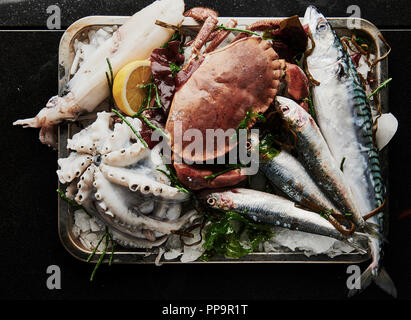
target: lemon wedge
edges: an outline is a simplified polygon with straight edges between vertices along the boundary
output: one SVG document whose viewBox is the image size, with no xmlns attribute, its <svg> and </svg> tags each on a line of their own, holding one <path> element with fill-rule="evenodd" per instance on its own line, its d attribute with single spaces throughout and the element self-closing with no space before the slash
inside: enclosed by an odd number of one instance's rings
<svg viewBox="0 0 411 320">
<path fill-rule="evenodd" d="M 124 66 L 115 76 L 113 84 L 113 96 L 117 106 L 121 111 L 130 116 L 134 115 L 140 108 L 148 90 L 140 87 L 149 82 L 151 74 L 150 61 L 148 60 L 136 60 Z"/>
</svg>

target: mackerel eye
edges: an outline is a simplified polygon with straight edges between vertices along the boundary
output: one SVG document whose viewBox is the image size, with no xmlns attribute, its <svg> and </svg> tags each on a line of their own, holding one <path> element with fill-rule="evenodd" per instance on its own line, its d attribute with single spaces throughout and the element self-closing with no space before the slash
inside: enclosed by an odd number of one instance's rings
<svg viewBox="0 0 411 320">
<path fill-rule="evenodd" d="M 317 30 L 320 32 L 323 32 L 327 30 L 328 27 L 326 22 L 324 21 L 320 22 L 317 26 Z"/>
<path fill-rule="evenodd" d="M 207 199 L 207 204 L 211 206 L 214 206 L 215 205 L 217 201 L 216 198 L 212 197 L 211 197 Z"/>
</svg>

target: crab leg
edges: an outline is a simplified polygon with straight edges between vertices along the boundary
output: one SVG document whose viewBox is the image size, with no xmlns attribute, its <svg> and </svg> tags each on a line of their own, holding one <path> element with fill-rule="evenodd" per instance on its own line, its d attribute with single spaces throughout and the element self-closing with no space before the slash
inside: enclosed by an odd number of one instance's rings
<svg viewBox="0 0 411 320">
<path fill-rule="evenodd" d="M 226 30 L 218 30 L 215 34 L 214 38 L 212 40 L 203 53 L 207 53 L 215 50 L 231 32 L 232 31 Z M 233 19 L 230 19 L 224 26 L 228 28 L 235 28 L 237 25 L 237 21 Z"/>
<path fill-rule="evenodd" d="M 283 19 L 279 19 L 275 20 L 260 20 L 246 27 L 246 30 L 253 31 L 264 31 L 268 29 L 278 29 L 280 26 L 281 21 L 283 21 Z M 244 32 L 240 32 L 232 41 L 232 43 L 243 38 L 251 36 L 249 33 Z"/>
<path fill-rule="evenodd" d="M 249 25 L 247 29 L 251 31 L 264 31 L 268 29 L 277 29 L 280 27 L 280 23 L 285 19 L 277 19 L 275 20 L 260 20 L 255 22 L 250 25 Z"/>
<path fill-rule="evenodd" d="M 201 49 L 213 31 L 219 20 L 212 16 L 209 16 L 205 21 L 202 27 L 196 37 L 193 43 L 192 48 L 192 53 L 190 59 L 195 56 L 199 54 Z"/>
<path fill-rule="evenodd" d="M 215 27 L 218 22 L 218 13 L 212 9 L 201 7 L 194 7 L 184 13 L 184 16 L 193 18 L 193 19 L 204 22 L 201 28 L 193 42 L 192 47 L 192 53 L 190 59 L 200 54 L 201 49 L 205 43 L 210 37 L 211 35 L 215 36 Z"/>
<path fill-rule="evenodd" d="M 184 16 L 193 18 L 193 19 L 201 21 L 205 21 L 208 17 L 214 17 L 216 20 L 218 16 L 218 13 L 215 11 L 209 8 L 201 7 L 194 7 L 184 13 Z"/>
</svg>

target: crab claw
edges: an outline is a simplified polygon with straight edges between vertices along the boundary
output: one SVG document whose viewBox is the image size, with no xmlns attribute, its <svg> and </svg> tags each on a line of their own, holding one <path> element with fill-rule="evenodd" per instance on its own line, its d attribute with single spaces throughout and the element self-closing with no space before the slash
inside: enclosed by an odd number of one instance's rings
<svg viewBox="0 0 411 320">
<path fill-rule="evenodd" d="M 244 169 L 235 169 L 219 175 L 214 178 L 205 178 L 224 169 L 216 170 L 216 166 L 198 165 L 189 165 L 182 163 L 174 163 L 174 167 L 178 178 L 181 183 L 193 190 L 198 190 L 208 188 L 218 188 L 231 186 L 235 185 L 239 183 L 247 178 L 247 176 Z"/>
<path fill-rule="evenodd" d="M 297 101 L 303 100 L 303 99 L 308 97 L 309 91 L 309 83 L 307 78 L 305 74 L 301 68 L 294 64 L 286 63 L 285 74 L 285 78 L 287 89 L 287 94 L 293 99 Z"/>
</svg>

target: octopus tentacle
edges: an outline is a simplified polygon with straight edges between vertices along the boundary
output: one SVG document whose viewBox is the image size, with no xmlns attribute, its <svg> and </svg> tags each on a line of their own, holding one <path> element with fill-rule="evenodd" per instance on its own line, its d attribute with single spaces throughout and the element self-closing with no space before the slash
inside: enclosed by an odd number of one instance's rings
<svg viewBox="0 0 411 320">
<path fill-rule="evenodd" d="M 131 171 L 124 168 L 114 167 L 108 166 L 102 163 L 100 166 L 101 171 L 108 180 L 113 183 L 128 187 L 133 192 L 139 191 L 143 194 L 152 194 L 155 196 L 160 196 L 166 199 L 172 199 L 178 201 L 182 201 L 188 199 L 189 195 L 180 191 L 176 188 L 170 186 L 156 181 L 154 179 L 148 178 L 144 171 L 136 171 L 138 170 Z"/>
<path fill-rule="evenodd" d="M 119 150 L 113 151 L 107 154 L 102 157 L 102 161 L 103 163 L 111 166 L 120 167 L 128 166 L 136 163 L 147 156 L 150 152 L 150 151 L 139 143 L 133 143 L 130 147 Z"/>
<path fill-rule="evenodd" d="M 159 201 L 157 206 L 154 212 L 153 211 L 153 216 L 160 218 L 164 218 L 168 220 L 174 220 L 180 217 L 182 209 L 181 203 L 172 203 L 163 201 Z"/>
<path fill-rule="evenodd" d="M 67 140 L 67 148 L 79 152 L 86 152 L 90 154 L 96 154 L 97 145 L 101 141 L 102 137 L 107 137 L 111 131 L 110 127 L 112 120 L 112 114 L 105 112 L 101 112 L 97 114 L 97 118 L 94 123 L 79 132 L 74 134 L 72 138 Z"/>
<path fill-rule="evenodd" d="M 80 178 L 78 183 L 77 185 L 78 191 L 76 195 L 75 200 L 78 204 L 83 205 L 86 201 L 90 199 L 90 196 L 93 189 L 93 185 L 94 175 L 95 165 L 91 164 L 84 172 Z"/>
<path fill-rule="evenodd" d="M 71 183 L 70 182 L 66 188 L 65 196 L 68 198 L 73 200 L 75 198 L 77 191 L 77 187 L 78 179 L 76 177 Z"/>
<path fill-rule="evenodd" d="M 154 241 L 152 241 L 145 239 L 138 238 L 128 237 L 113 230 L 111 230 L 112 235 L 113 239 L 121 245 L 125 247 L 134 248 L 143 248 L 148 249 L 162 245 L 167 240 L 167 236 L 164 236 Z"/>
<path fill-rule="evenodd" d="M 133 132 L 126 123 L 115 123 L 113 130 L 108 133 L 106 141 L 104 141 L 99 149 L 99 154 L 106 154 L 115 150 L 127 147 L 131 144 L 130 141 L 132 139 L 136 140 L 136 137 Z M 140 120 L 136 118 L 126 117 L 127 120 L 135 130 L 140 131 L 142 126 L 142 124 Z M 138 141 L 135 143 L 142 145 L 140 141 Z"/>
<path fill-rule="evenodd" d="M 68 158 L 64 158 L 58 159 L 58 164 L 61 169 L 56 171 L 60 182 L 63 183 L 71 182 L 74 178 L 78 178 L 86 169 L 92 162 L 92 157 L 87 154 L 80 154 L 75 152 L 71 152 Z"/>
<path fill-rule="evenodd" d="M 68 149 L 72 151 L 67 158 L 57 160 L 60 167 L 57 173 L 61 183 L 69 183 L 66 193 L 79 204 L 83 206 L 98 219 L 118 234 L 116 241 L 125 246 L 140 248 L 149 248 L 160 245 L 166 241 L 167 237 L 173 230 L 177 230 L 194 219 L 196 213 L 189 213 L 181 216 L 181 202 L 189 199 L 188 195 L 171 186 L 169 178 L 156 169 L 166 170 L 161 154 L 161 146 L 157 146 L 150 150 L 144 147 L 126 123 L 115 121 L 112 113 L 102 112 L 97 114 L 97 120 L 93 123 L 73 136 L 68 142 Z M 127 119 L 134 129 L 141 130 L 141 120 L 128 117 Z"/>
<path fill-rule="evenodd" d="M 136 197 L 132 195 L 128 195 L 128 201 L 124 201 L 125 197 L 125 193 L 130 193 L 127 189 L 111 184 L 108 179 L 106 179 L 101 169 L 96 167 L 94 185 L 97 190 L 95 196 L 97 200 L 105 203 L 107 209 L 114 215 L 114 219 L 120 220 L 123 224 L 136 228 L 141 227 L 167 234 L 171 233 L 171 230 L 179 230 L 196 212 L 187 214 L 180 218 L 172 221 L 163 221 L 148 217 L 132 209 L 135 205 Z"/>
</svg>

